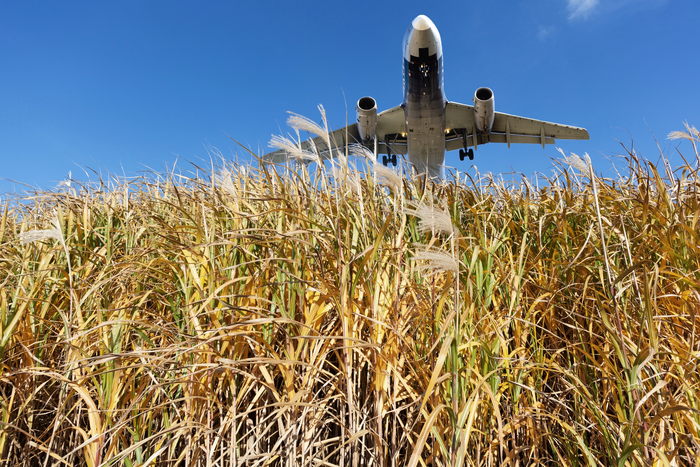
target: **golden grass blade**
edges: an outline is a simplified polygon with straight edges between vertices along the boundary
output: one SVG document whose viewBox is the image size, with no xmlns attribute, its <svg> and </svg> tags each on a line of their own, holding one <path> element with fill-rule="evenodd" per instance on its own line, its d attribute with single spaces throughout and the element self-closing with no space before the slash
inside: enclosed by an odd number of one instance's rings
<svg viewBox="0 0 700 467">
<path fill-rule="evenodd" d="M 597 177 L 583 158 L 588 176 L 567 169 L 542 182 L 482 175 L 436 185 L 422 178 L 397 179 L 363 156 L 364 172 L 341 160 L 331 163 L 339 178 L 334 181 L 324 166 L 315 171 L 245 167 L 221 161 L 222 166 L 179 168 L 129 181 L 112 179 L 91 185 L 72 180 L 70 186 L 2 206 L 0 253 L 0 465 L 290 465 L 469 465 L 489 467 L 506 462 L 519 465 L 693 465 L 700 442 L 698 352 L 700 321 L 700 182 L 695 159 L 676 169 L 664 160 L 662 170 L 629 153 L 629 170 L 615 180 Z M 698 137 L 689 125 L 685 135 Z"/>
</svg>

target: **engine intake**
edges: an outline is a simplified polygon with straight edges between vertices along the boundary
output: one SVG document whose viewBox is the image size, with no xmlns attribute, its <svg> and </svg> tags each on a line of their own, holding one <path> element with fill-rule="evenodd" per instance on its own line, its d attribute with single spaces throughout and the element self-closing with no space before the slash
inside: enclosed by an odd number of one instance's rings
<svg viewBox="0 0 700 467">
<path fill-rule="evenodd" d="M 481 87 L 476 90 L 474 98 L 474 107 L 476 127 L 479 133 L 486 134 L 490 133 L 494 121 L 495 111 L 494 95 L 492 89 L 485 87 Z"/>
<path fill-rule="evenodd" d="M 367 96 L 359 99 L 356 106 L 358 131 L 364 145 L 367 146 L 373 146 L 376 134 L 377 116 L 377 105 L 374 98 Z"/>
</svg>

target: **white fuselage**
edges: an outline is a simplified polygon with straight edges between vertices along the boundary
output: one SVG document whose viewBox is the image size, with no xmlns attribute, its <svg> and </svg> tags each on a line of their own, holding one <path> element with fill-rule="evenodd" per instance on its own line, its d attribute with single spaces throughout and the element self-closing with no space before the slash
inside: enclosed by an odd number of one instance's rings
<svg viewBox="0 0 700 467">
<path fill-rule="evenodd" d="M 440 34 L 431 20 L 423 14 L 414 19 L 404 38 L 403 51 L 403 79 L 404 99 L 403 104 L 406 120 L 408 160 L 415 166 L 419 173 L 426 172 L 432 179 L 444 179 L 445 139 L 445 106 L 447 101 L 444 93 L 443 78 L 443 60 Z"/>
</svg>

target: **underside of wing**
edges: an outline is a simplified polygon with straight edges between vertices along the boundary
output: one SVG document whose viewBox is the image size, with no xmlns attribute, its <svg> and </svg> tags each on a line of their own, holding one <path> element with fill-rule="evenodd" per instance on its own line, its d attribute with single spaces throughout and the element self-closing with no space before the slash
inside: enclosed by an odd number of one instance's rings
<svg viewBox="0 0 700 467">
<path fill-rule="evenodd" d="M 377 143 L 377 154 L 399 154 L 403 155 L 407 154 L 406 123 L 406 118 L 403 106 L 397 106 L 382 112 L 377 115 L 377 125 L 376 129 Z"/>
<path fill-rule="evenodd" d="M 480 132 L 476 129 L 474 107 L 469 105 L 451 102 L 446 104 L 446 150 L 458 149 L 468 147 L 489 143 L 524 144 L 554 144 L 555 139 L 572 139 L 585 140 L 589 139 L 589 133 L 583 128 L 576 127 L 516 116 L 498 112 L 494 112 L 493 124 L 490 130 Z"/>
<path fill-rule="evenodd" d="M 527 118 L 496 112 L 491 133 L 507 135 L 518 135 L 542 138 L 589 140 L 589 135 L 586 129 L 577 127 Z"/>
</svg>

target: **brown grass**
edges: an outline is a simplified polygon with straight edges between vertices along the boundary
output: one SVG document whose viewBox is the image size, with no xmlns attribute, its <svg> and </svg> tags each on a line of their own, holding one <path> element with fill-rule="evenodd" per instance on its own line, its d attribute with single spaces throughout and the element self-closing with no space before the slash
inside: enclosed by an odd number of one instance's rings
<svg viewBox="0 0 700 467">
<path fill-rule="evenodd" d="M 526 181 L 509 184 L 483 179 L 434 185 L 416 177 L 388 190 L 369 173 L 333 179 L 320 172 L 221 167 L 187 178 L 168 175 L 39 193 L 20 204 L 4 200 L 0 206 L 0 465 L 253 466 L 564 465 L 700 465 L 700 379 L 698 370 L 700 309 L 700 186 L 696 160 L 674 171 L 629 157 L 629 172 L 616 181 L 565 171 L 538 189 Z M 448 213 L 452 233 L 443 222 L 435 230 L 422 206 Z M 51 231 L 38 239 L 21 235 L 40 229 Z"/>
</svg>

